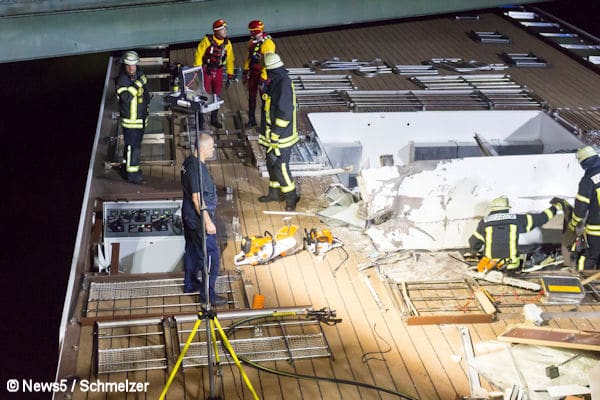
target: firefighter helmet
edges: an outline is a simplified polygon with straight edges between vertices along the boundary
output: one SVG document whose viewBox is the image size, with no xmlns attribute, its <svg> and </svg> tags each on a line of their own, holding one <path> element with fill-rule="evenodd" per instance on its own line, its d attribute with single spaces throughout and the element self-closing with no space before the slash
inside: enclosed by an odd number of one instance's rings
<svg viewBox="0 0 600 400">
<path fill-rule="evenodd" d="M 510 207 L 508 198 L 504 196 L 503 196 L 495 198 L 491 201 L 490 206 L 490 211 L 508 210 Z"/>
<path fill-rule="evenodd" d="M 223 29 L 228 26 L 227 25 L 226 21 L 222 19 L 217 19 L 219 20 L 214 21 L 213 26 L 213 31 L 218 31 Z"/>
<path fill-rule="evenodd" d="M 263 58 L 264 62 L 264 65 L 267 70 L 275 69 L 283 66 L 284 65 L 279 55 L 275 53 L 266 53 Z"/>
<path fill-rule="evenodd" d="M 592 146 L 586 146 L 579 149 L 578 150 L 576 154 L 576 157 L 579 163 L 581 163 L 586 160 L 592 157 L 598 155 Z"/>
<path fill-rule="evenodd" d="M 262 21 L 258 20 L 254 20 L 249 23 L 248 28 L 251 34 L 254 34 L 259 33 L 264 31 L 264 25 Z"/>
<path fill-rule="evenodd" d="M 139 63 L 140 59 L 138 54 L 134 51 L 128 51 L 123 54 L 122 59 L 122 63 L 126 64 L 127 65 L 136 65 Z"/>
</svg>

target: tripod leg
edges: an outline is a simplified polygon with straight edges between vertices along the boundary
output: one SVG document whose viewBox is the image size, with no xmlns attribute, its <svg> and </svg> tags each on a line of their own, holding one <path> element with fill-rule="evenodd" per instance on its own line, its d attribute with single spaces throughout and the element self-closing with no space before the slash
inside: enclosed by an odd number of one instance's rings
<svg viewBox="0 0 600 400">
<path fill-rule="evenodd" d="M 213 320 L 210 320 L 210 327 L 212 339 L 212 341 L 215 357 L 216 363 L 219 364 L 220 362 L 220 358 L 217 346 L 217 343 L 215 329 Z"/>
<path fill-rule="evenodd" d="M 164 400 L 170 386 L 181 365 L 183 360 L 196 333 L 199 328 L 202 321 L 200 318 L 195 323 L 192 330 L 189 335 L 187 339 L 184 347 L 179 356 L 173 369 L 170 374 L 166 383 L 160 395 L 159 400 Z"/>
<path fill-rule="evenodd" d="M 223 344 L 227 350 L 230 354 L 238 368 L 246 385 L 252 394 L 254 400 L 260 400 L 248 377 L 244 369 L 233 348 L 228 340 L 226 335 L 223 329 L 218 320 L 215 317 L 213 320 L 216 327 L 220 335 Z"/>
</svg>

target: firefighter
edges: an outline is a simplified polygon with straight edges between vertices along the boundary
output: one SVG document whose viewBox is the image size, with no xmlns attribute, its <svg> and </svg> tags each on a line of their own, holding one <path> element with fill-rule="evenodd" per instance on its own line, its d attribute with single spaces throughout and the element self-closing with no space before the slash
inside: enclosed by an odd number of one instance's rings
<svg viewBox="0 0 600 400">
<path fill-rule="evenodd" d="M 213 34 L 207 34 L 200 42 L 195 53 L 194 62 L 194 66 L 203 66 L 203 72 L 204 86 L 207 93 L 216 95 L 220 98 L 223 85 L 223 66 L 226 65 L 227 79 L 226 85 L 229 86 L 230 82 L 234 80 L 234 56 L 232 46 L 230 41 L 227 37 L 227 24 L 222 18 L 213 22 Z M 218 120 L 218 110 L 211 111 L 210 121 L 211 125 L 218 129 L 222 128 L 222 124 Z"/>
<path fill-rule="evenodd" d="M 247 86 L 249 96 L 248 109 L 248 122 L 245 129 L 250 129 L 256 126 L 256 120 L 255 113 L 257 92 L 263 93 L 267 78 L 267 72 L 262 63 L 262 59 L 266 53 L 274 53 L 276 48 L 275 44 L 270 35 L 264 32 L 264 25 L 262 21 L 258 20 L 254 20 L 249 23 L 248 28 L 251 35 L 248 45 L 248 56 L 244 65 L 244 70 L 243 81 Z"/>
<path fill-rule="evenodd" d="M 600 190 L 600 158 L 592 146 L 586 146 L 579 149 L 576 154 L 576 158 L 585 172 L 579 183 L 578 191 L 576 195 L 571 221 L 569 225 L 569 230 L 576 231 L 579 224 L 583 225 L 583 233 L 587 247 L 577 261 L 577 266 L 578 270 L 589 269 L 597 269 L 600 263 L 600 199 L 598 191 Z"/>
<path fill-rule="evenodd" d="M 216 295 L 215 289 L 220 263 L 215 214 L 218 201 L 216 187 L 205 163 L 207 159 L 212 158 L 214 153 L 214 140 L 209 134 L 201 134 L 199 140 L 199 153 L 195 147 L 192 155 L 186 158 L 181 168 L 181 180 L 183 192 L 182 214 L 184 226 L 185 247 L 184 264 L 184 292 L 189 293 L 199 291 L 201 303 L 205 303 L 207 299 L 205 291 L 204 276 L 204 258 L 203 239 L 206 239 L 206 254 L 208 258 L 206 264 L 209 281 L 209 299 L 212 305 L 222 305 L 227 303 L 227 299 Z M 200 271 L 202 279 L 197 279 Z"/>
<path fill-rule="evenodd" d="M 275 53 L 267 53 L 263 58 L 263 63 L 267 71 L 268 81 L 265 92 L 262 94 L 263 104 L 259 137 L 259 143 L 266 148 L 266 162 L 269 175 L 269 195 L 259 197 L 259 202 L 286 201 L 286 211 L 294 211 L 298 200 L 295 183 L 291 174 L 289 166 L 292 148 L 299 140 L 296 123 L 296 99 L 293 85 L 279 55 Z"/>
<path fill-rule="evenodd" d="M 518 240 L 521 233 L 528 232 L 535 228 L 543 225 L 555 216 L 558 210 L 562 207 L 560 202 L 556 202 L 540 213 L 532 214 L 517 214 L 509 212 L 510 208 L 508 197 L 499 197 L 492 200 L 490 206 L 490 213 L 480 221 L 475 231 L 469 240 L 470 247 L 475 251 L 480 252 L 498 266 L 504 265 L 509 270 L 518 268 L 520 264 L 520 256 L 518 248 Z"/>
<path fill-rule="evenodd" d="M 126 51 L 121 59 L 122 65 L 122 69 L 116 81 L 116 90 L 119 103 L 120 119 L 124 137 L 124 144 L 125 176 L 128 181 L 137 184 L 142 183 L 142 174 L 140 169 L 141 147 L 145 127 L 147 123 L 148 110 L 151 97 L 149 92 L 146 87 L 147 79 L 138 64 L 140 60 L 138 54 L 134 51 Z"/>
</svg>

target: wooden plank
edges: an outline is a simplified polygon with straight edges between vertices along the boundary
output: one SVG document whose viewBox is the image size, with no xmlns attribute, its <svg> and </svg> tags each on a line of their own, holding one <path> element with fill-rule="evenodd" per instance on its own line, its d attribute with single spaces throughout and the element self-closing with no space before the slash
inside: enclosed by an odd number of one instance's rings
<svg viewBox="0 0 600 400">
<path fill-rule="evenodd" d="M 475 296 L 481 306 L 486 313 L 491 314 L 495 314 L 497 310 L 493 303 L 492 303 L 490 299 L 483 291 L 484 290 L 476 290 L 475 292 Z"/>
<path fill-rule="evenodd" d="M 498 336 L 498 340 L 506 342 L 531 344 L 596 351 L 600 351 L 600 332 L 592 332 L 573 330 L 550 328 L 536 327 L 518 326 L 510 328 L 502 334 Z"/>
<path fill-rule="evenodd" d="M 494 317 L 492 314 L 473 313 L 469 314 L 458 314 L 454 315 L 450 314 L 412 316 L 407 318 L 406 323 L 408 325 L 420 325 L 443 324 L 465 324 L 486 323 L 490 323 L 494 321 Z"/>
</svg>

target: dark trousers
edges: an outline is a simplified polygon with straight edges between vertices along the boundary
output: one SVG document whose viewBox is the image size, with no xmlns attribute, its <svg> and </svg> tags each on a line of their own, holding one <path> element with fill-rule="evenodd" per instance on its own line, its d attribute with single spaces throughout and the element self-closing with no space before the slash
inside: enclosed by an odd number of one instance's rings
<svg viewBox="0 0 600 400">
<path fill-rule="evenodd" d="M 266 164 L 269 175 L 269 188 L 279 188 L 283 194 L 292 192 L 295 188 L 295 184 L 289 166 L 291 155 L 291 148 L 282 148 L 280 150 L 281 156 L 276 156 L 273 150 L 266 154 Z"/>
<path fill-rule="evenodd" d="M 577 265 L 579 270 L 583 269 L 588 270 L 593 269 L 597 269 L 600 264 L 600 237 L 597 236 L 587 235 L 587 239 L 588 247 L 585 251 L 583 255 L 579 259 Z"/>
<path fill-rule="evenodd" d="M 141 144 L 144 133 L 144 129 L 123 128 L 124 140 L 124 153 L 126 177 L 129 180 L 136 180 L 141 178 L 140 160 L 141 158 Z"/>
<path fill-rule="evenodd" d="M 256 72 L 251 69 L 248 75 L 248 93 L 249 97 L 248 106 L 248 111 L 249 121 L 256 123 L 255 111 L 257 102 L 256 100 L 257 94 L 259 94 L 261 80 L 260 73 L 261 73 L 260 69 Z"/>
<path fill-rule="evenodd" d="M 202 239 L 200 227 L 200 219 L 196 216 L 191 217 L 183 215 L 184 225 L 185 249 L 184 262 L 184 290 L 188 291 L 195 290 L 199 290 L 201 301 L 206 301 L 204 277 L 204 255 L 202 247 Z M 220 254 L 216 234 L 206 235 L 207 262 L 209 281 L 209 300 L 214 301 L 215 297 L 215 288 L 219 270 L 220 258 Z"/>
</svg>

